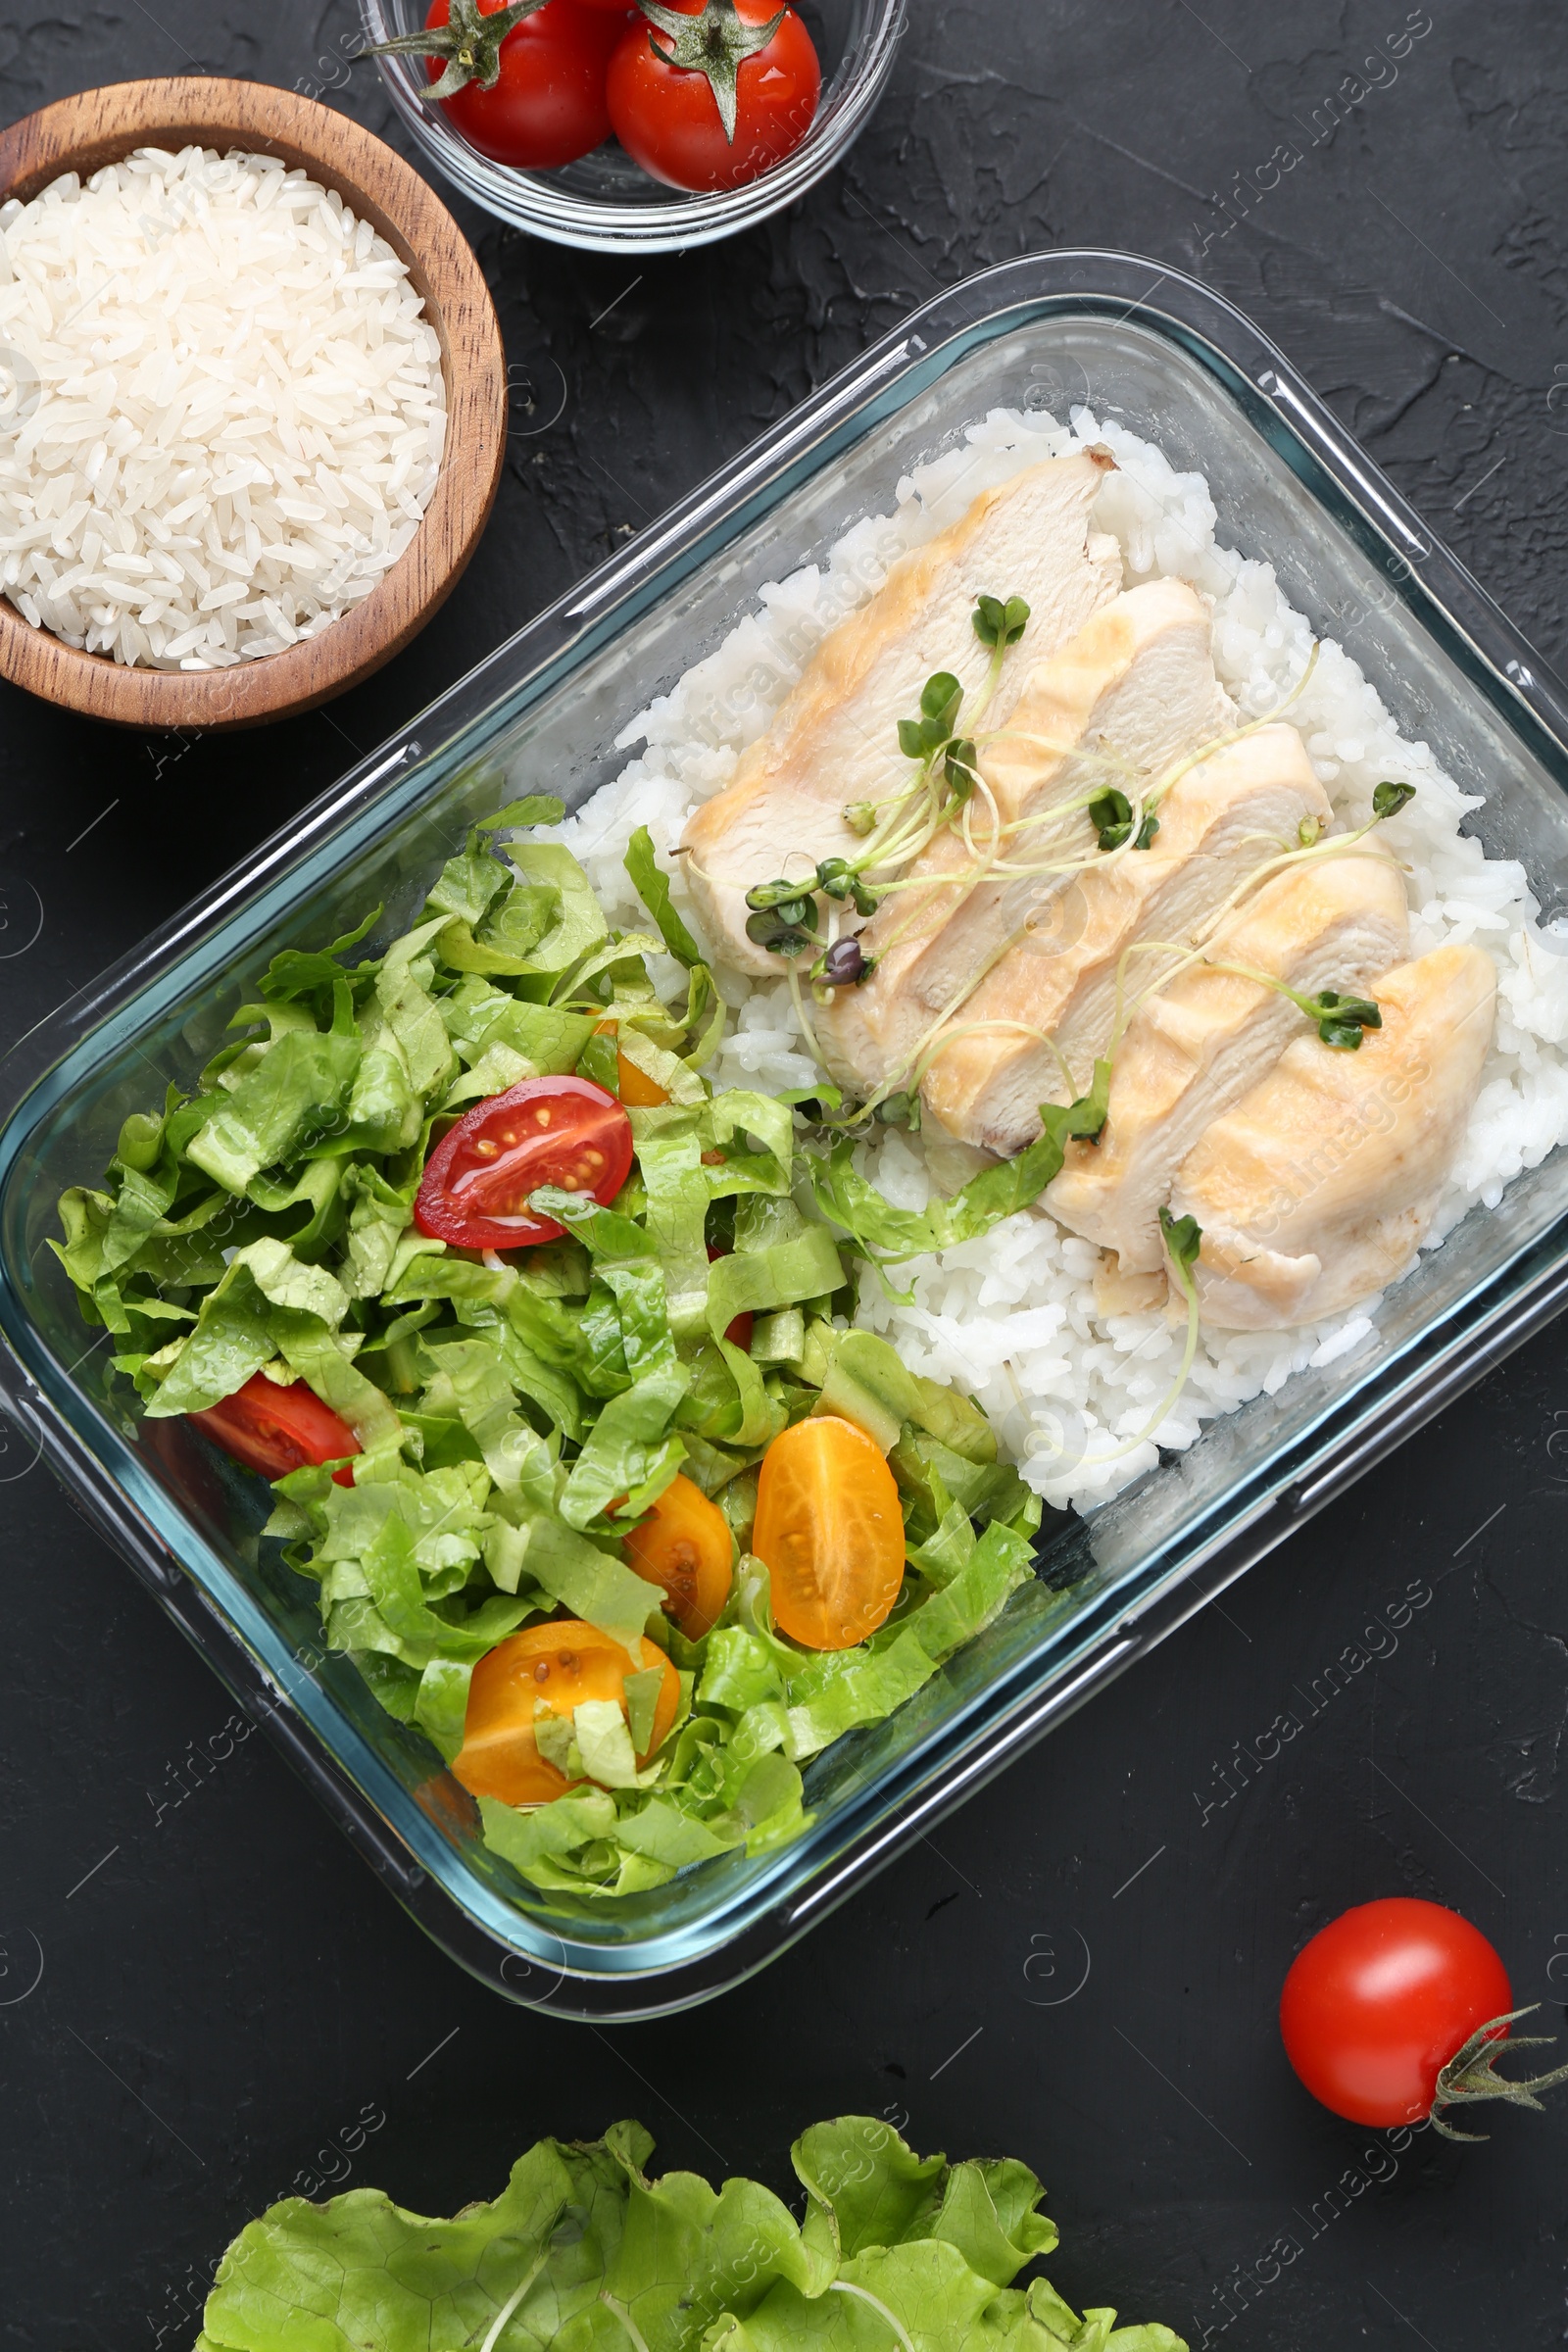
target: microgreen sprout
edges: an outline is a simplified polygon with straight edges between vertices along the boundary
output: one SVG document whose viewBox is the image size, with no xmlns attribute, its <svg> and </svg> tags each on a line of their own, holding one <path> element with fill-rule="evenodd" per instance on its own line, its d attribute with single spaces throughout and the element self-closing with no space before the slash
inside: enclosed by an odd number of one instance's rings
<svg viewBox="0 0 1568 2352">
<path fill-rule="evenodd" d="M 823 952 L 811 968 L 809 978 L 815 984 L 829 988 L 861 984 L 875 968 L 875 958 L 866 956 L 855 937 L 845 937 L 837 940 Z"/>
<path fill-rule="evenodd" d="M 1298 830 L 1298 845 L 1303 849 L 1313 847 L 1321 834 L 1321 820 L 1314 814 L 1309 813 L 1300 819 Z"/>
<path fill-rule="evenodd" d="M 864 883 L 857 866 L 842 858 L 828 858 L 818 863 L 815 887 L 829 898 L 838 902 L 851 901 L 861 917 L 868 917 L 876 910 L 877 897 Z"/>
<path fill-rule="evenodd" d="M 1381 1013 L 1375 1002 L 1357 998 L 1342 996 L 1331 990 L 1326 990 L 1301 1005 L 1308 1018 L 1316 1019 L 1319 1037 L 1326 1045 L 1343 1050 L 1358 1050 L 1364 1030 L 1381 1027 Z"/>
<path fill-rule="evenodd" d="M 1124 845 L 1133 834 L 1133 802 L 1116 787 L 1108 787 L 1089 804 L 1087 813 L 1096 830 L 1100 849 L 1107 853 Z M 1151 808 L 1144 812 L 1133 846 L 1138 850 L 1149 850 L 1159 827 L 1159 819 Z"/>
<path fill-rule="evenodd" d="M 1384 780 L 1375 787 L 1372 801 L 1374 821 L 1385 821 L 1397 813 L 1415 797 L 1416 788 L 1407 782 Z"/>
<path fill-rule="evenodd" d="M 1190 1301 L 1196 1298 L 1196 1286 L 1192 1270 L 1198 1259 L 1201 1242 L 1201 1231 L 1192 1214 L 1174 1219 L 1168 1207 L 1162 1204 L 1159 1209 L 1159 1223 L 1178 1286 Z"/>
<path fill-rule="evenodd" d="M 878 1120 L 890 1126 L 918 1131 L 921 1119 L 921 1108 L 918 1090 L 891 1095 L 876 1105 L 875 1115 Z"/>
<path fill-rule="evenodd" d="M 995 652 L 1004 652 L 1021 638 L 1030 616 L 1030 608 L 1022 598 L 1014 596 L 1004 601 L 989 595 L 980 595 L 972 617 L 972 624 L 979 641 Z"/>
<path fill-rule="evenodd" d="M 974 740 L 965 738 L 955 738 L 947 746 L 944 760 L 944 777 L 956 801 L 962 803 L 970 797 L 978 782 L 977 752 Z"/>
<path fill-rule="evenodd" d="M 814 877 L 810 885 L 780 879 L 755 887 L 746 894 L 746 905 L 754 910 L 746 919 L 746 935 L 753 943 L 784 957 L 796 957 L 810 950 L 819 917 L 811 893 L 815 886 Z"/>
<path fill-rule="evenodd" d="M 808 886 L 798 879 L 780 878 L 756 886 L 746 893 L 745 903 L 749 908 L 758 911 L 774 910 L 794 902 L 802 901 L 816 884 Z"/>
<path fill-rule="evenodd" d="M 906 758 L 928 765 L 950 740 L 964 694 L 960 681 L 951 673 L 937 672 L 927 680 L 920 697 L 920 717 L 897 722 L 899 747 Z"/>
<path fill-rule="evenodd" d="M 841 812 L 844 823 L 850 831 L 862 838 L 871 834 L 875 828 L 877 820 L 876 808 L 873 803 L 863 800 L 846 806 Z"/>
<path fill-rule="evenodd" d="M 1211 968 L 1253 981 L 1272 990 L 1296 1005 L 1316 1027 L 1323 1044 L 1344 1051 L 1358 1051 L 1365 1030 L 1382 1028 L 1381 1011 L 1375 1001 L 1324 989 L 1311 996 L 1293 989 L 1277 977 L 1248 966 L 1204 958 Z"/>
</svg>

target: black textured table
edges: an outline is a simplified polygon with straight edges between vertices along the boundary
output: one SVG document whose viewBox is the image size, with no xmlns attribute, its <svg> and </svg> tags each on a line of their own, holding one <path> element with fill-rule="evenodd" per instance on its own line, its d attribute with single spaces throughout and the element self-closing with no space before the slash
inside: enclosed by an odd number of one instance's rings
<svg viewBox="0 0 1568 2352">
<path fill-rule="evenodd" d="M 1273 2020 L 1281 1975 L 1304 1936 L 1348 1902 L 1407 1890 L 1459 1907 L 1499 1943 L 1517 1990 L 1561 2028 L 1568 1933 L 1561 1772 L 1568 1691 L 1562 1528 L 1568 1505 L 1568 1327 L 1549 1331 L 761 1978 L 694 2015 L 603 2033 L 512 2010 L 463 1978 L 391 1905 L 262 1739 L 236 1740 L 226 1695 L 17 1444 L 0 1459 L 0 2343 L 48 2351 L 189 2344 L 210 2264 L 242 2219 L 350 2161 L 324 2152 L 366 2109 L 385 2116 L 348 2173 L 426 2211 L 494 2193 L 524 2144 L 639 2114 L 667 2163 L 757 2173 L 784 2189 L 793 2132 L 844 2109 L 886 2113 L 923 2149 L 1019 2154 L 1047 2180 L 1061 2291 L 1249 2352 L 1335 2345 L 1546 2346 L 1564 2329 L 1567 2116 L 1499 2115 L 1489 2147 L 1393 2146 L 1316 2110 L 1288 2072 Z M 234 739 L 138 741 L 0 693 L 0 1049 L 148 930 L 574 578 L 926 295 L 982 264 L 1057 243 L 1121 246 L 1193 270 L 1254 313 L 1549 658 L 1563 660 L 1559 594 L 1568 525 L 1568 61 L 1553 0 L 1433 0 L 1432 14 L 1378 0 L 1013 0 L 1002 7 L 920 0 L 882 111 L 842 172 L 764 233 L 640 269 L 549 250 L 459 207 L 496 294 L 518 389 L 503 494 L 486 541 L 454 601 L 392 669 L 320 714 Z M 373 68 L 336 63 L 355 38 L 346 0 L 256 10 L 228 0 L 72 1 L 0 24 L 0 104 L 7 118 L 99 81 L 192 69 L 313 85 L 375 129 L 390 124 Z"/>
</svg>

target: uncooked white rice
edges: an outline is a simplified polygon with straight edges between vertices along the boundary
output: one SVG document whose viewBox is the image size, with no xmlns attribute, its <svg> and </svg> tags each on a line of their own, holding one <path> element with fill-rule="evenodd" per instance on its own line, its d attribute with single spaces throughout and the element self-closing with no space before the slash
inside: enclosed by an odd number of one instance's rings
<svg viewBox="0 0 1568 2352">
<path fill-rule="evenodd" d="M 436 482 L 447 427 L 438 340 L 401 259 L 339 196 L 274 157 L 188 148 L 177 154 L 146 148 L 81 181 L 68 172 L 30 201 L 0 206 L 0 586 L 33 625 L 127 664 L 205 671 L 267 656 L 318 633 L 368 594 L 413 539 Z"/>
<path fill-rule="evenodd" d="M 1046 457 L 1102 441 L 1119 462 L 1099 496 L 1093 519 L 1122 544 L 1125 585 L 1164 575 L 1188 579 L 1213 604 L 1213 652 L 1220 679 L 1247 710 L 1263 713 L 1300 677 L 1312 640 L 1306 621 L 1284 600 L 1271 565 L 1215 543 L 1216 513 L 1202 475 L 1176 473 L 1157 448 L 1082 409 L 1068 426 L 1001 409 L 968 429 L 965 444 L 902 480 L 894 515 L 867 517 L 834 547 L 824 570 L 812 565 L 760 592 L 760 607 L 617 739 L 645 750 L 559 831 L 582 859 L 612 920 L 644 923 L 619 860 L 632 828 L 645 822 L 662 854 L 675 847 L 690 810 L 728 781 L 742 749 L 760 734 L 826 629 L 875 591 L 891 559 L 955 521 L 980 490 Z M 1153 1440 L 1100 1462 L 1146 1425 L 1175 1381 L 1186 1328 L 1161 1312 L 1102 1316 L 1092 1291 L 1099 1250 L 1035 1207 L 971 1242 L 900 1270 L 913 1303 L 890 1302 L 869 1271 L 862 1277 L 858 1320 L 893 1339 L 906 1363 L 976 1394 L 1025 1476 L 1054 1504 L 1089 1508 L 1157 1463 Z M 1337 643 L 1324 640 L 1310 683 L 1290 709 L 1337 812 L 1350 825 L 1366 820 L 1377 781 L 1402 778 L 1419 789 L 1400 820 L 1397 850 L 1408 864 L 1412 955 L 1472 939 L 1492 953 L 1500 972 L 1496 1035 L 1469 1130 L 1425 1247 L 1434 1249 L 1477 1200 L 1494 1206 L 1508 1182 L 1568 1135 L 1568 959 L 1544 950 L 1523 866 L 1487 856 L 1458 826 L 1472 800 L 1440 768 L 1428 744 L 1402 739 L 1375 690 Z M 1283 1334 L 1201 1331 L 1192 1379 L 1156 1432 L 1160 1448 L 1186 1448 L 1206 1421 L 1283 1384 L 1296 1372 L 1351 1353 L 1374 1326 L 1377 1298 L 1322 1323 Z M 778 1090 L 809 1086 L 818 1074 L 803 1045 L 786 982 L 754 983 L 725 971 L 720 984 L 738 1018 L 709 1073 L 715 1083 Z M 921 1207 L 934 1188 L 929 1148 L 945 1192 L 966 1171 L 940 1164 L 944 1139 L 883 1130 L 857 1162 L 896 1205 Z M 670 861 L 677 903 L 699 932 L 676 858 Z"/>
</svg>

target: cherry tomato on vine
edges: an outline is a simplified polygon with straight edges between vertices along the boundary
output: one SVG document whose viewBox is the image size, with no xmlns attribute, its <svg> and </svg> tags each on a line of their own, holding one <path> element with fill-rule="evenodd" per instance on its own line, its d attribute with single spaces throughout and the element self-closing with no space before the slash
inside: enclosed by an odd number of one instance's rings
<svg viewBox="0 0 1568 2352">
<path fill-rule="evenodd" d="M 421 1233 L 463 1248 L 504 1250 L 527 1247 L 561 1236 L 560 1224 L 529 1210 L 529 1195 L 543 1187 L 555 1187 L 611 1204 L 631 1171 L 633 1146 L 631 1123 L 620 1103 L 603 1088 L 573 1075 L 525 1079 L 506 1092 L 477 1103 L 450 1130 L 429 1156 L 416 1200 L 415 1221 Z"/>
<path fill-rule="evenodd" d="M 776 0 L 648 0 L 645 17 L 625 32 L 611 61 L 607 88 L 611 122 L 622 146 L 651 177 L 690 191 L 719 191 L 755 180 L 801 145 L 816 114 L 822 80 L 816 52 L 801 19 L 788 6 L 771 36 L 761 37 L 780 13 Z"/>
<path fill-rule="evenodd" d="M 612 13 L 595 0 L 549 0 L 507 32 L 498 51 L 499 77 L 487 88 L 480 74 L 439 101 L 455 126 L 478 151 L 498 163 L 532 171 L 569 164 L 603 143 L 612 133 L 606 94 L 607 64 L 626 25 L 623 1 Z M 453 0 L 433 0 L 426 18 L 426 29 L 448 27 Z M 435 82 L 451 66 L 445 53 L 426 56 L 426 75 Z M 476 0 L 480 18 L 499 14 L 507 0 Z"/>
<path fill-rule="evenodd" d="M 1439 2076 L 1480 2028 L 1497 2027 L 1487 2047 L 1505 2037 L 1513 2002 L 1508 1977 L 1499 1956 L 1480 1931 L 1456 1914 L 1430 1901 L 1395 1896 L 1352 1908 L 1316 1935 L 1298 1954 L 1286 1979 L 1281 2001 L 1280 2028 L 1291 2064 L 1308 2090 L 1333 2112 L 1359 2124 L 1390 2128 L 1426 2119 L 1441 2100 Z"/>
<path fill-rule="evenodd" d="M 344 1421 L 301 1381 L 283 1387 L 259 1371 L 227 1397 L 185 1418 L 244 1465 L 272 1481 L 298 1468 L 360 1454 L 360 1443 Z M 346 1465 L 333 1473 L 335 1484 L 353 1486 L 353 1470 Z"/>
</svg>

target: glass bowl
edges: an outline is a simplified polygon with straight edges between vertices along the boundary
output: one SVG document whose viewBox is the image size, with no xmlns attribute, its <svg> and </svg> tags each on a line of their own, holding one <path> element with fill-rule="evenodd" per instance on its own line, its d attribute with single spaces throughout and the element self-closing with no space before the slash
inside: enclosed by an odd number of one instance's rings
<svg viewBox="0 0 1568 2352">
<path fill-rule="evenodd" d="M 462 137 L 440 107 L 426 102 L 423 61 L 400 56 L 376 60 L 395 105 L 426 160 L 463 193 L 509 224 L 555 243 L 587 251 L 644 254 L 682 250 L 739 233 L 792 203 L 838 165 L 861 130 L 881 96 L 906 21 L 906 0 L 805 0 L 800 9 L 822 61 L 823 84 L 819 108 L 808 135 L 795 151 L 755 182 L 714 194 L 688 194 L 668 188 L 647 176 L 613 140 L 568 167 L 532 172 L 491 162 Z M 367 46 L 423 28 L 426 0 L 359 0 Z"/>
</svg>

